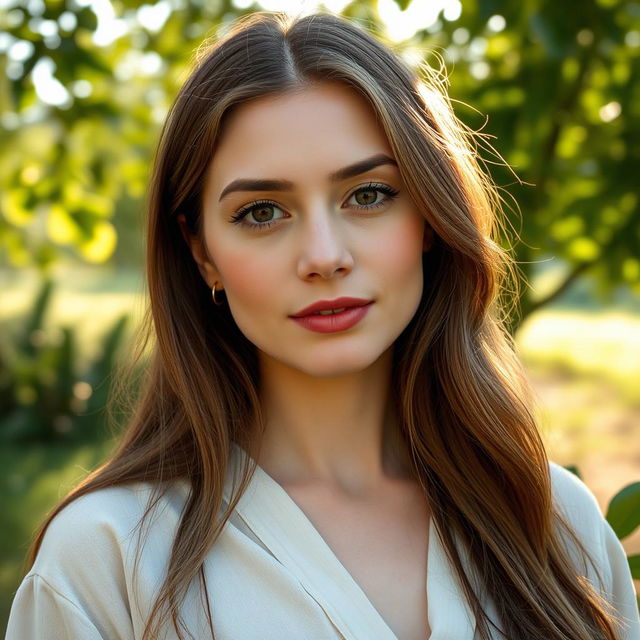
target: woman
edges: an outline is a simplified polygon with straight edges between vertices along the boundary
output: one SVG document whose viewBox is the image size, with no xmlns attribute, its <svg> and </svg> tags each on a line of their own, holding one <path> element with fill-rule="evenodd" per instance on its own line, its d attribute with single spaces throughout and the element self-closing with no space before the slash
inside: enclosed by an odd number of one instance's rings
<svg viewBox="0 0 640 640">
<path fill-rule="evenodd" d="M 64 500 L 41 530 L 34 547 L 34 562 L 13 603 L 8 638 L 156 638 L 455 639 L 620 640 L 640 637 L 633 587 L 622 548 L 587 489 L 568 472 L 548 462 L 531 413 L 525 380 L 501 325 L 497 298 L 510 262 L 493 238 L 496 193 L 478 168 L 473 150 L 436 82 L 419 81 L 391 50 L 349 22 L 323 13 L 296 19 L 261 12 L 238 22 L 230 33 L 206 52 L 176 99 L 163 130 L 151 183 L 148 213 L 147 264 L 153 336 L 157 338 L 143 391 L 117 453 Z"/>
</svg>

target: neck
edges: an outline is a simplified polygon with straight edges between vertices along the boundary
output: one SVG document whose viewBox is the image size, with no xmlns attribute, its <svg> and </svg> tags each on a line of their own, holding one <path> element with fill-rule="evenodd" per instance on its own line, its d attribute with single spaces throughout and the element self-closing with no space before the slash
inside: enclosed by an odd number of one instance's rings
<svg viewBox="0 0 640 640">
<path fill-rule="evenodd" d="M 258 461 L 261 467 L 283 486 L 304 486 L 318 483 L 335 487 L 349 493 L 364 493 L 389 480 L 411 476 L 408 456 L 400 435 L 397 420 L 390 403 L 392 350 L 388 350 L 366 370 L 336 377 L 313 377 L 266 357 L 261 358 L 261 376 L 260 393 L 265 424 Z"/>
</svg>

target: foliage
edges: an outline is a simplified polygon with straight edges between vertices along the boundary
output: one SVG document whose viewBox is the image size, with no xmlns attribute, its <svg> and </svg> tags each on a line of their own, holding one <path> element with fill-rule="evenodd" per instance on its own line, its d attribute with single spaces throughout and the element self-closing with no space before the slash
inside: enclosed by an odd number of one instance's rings
<svg viewBox="0 0 640 640">
<path fill-rule="evenodd" d="M 612 499 L 609 504 L 606 515 L 606 519 L 612 527 L 619 539 L 623 539 L 635 531 L 640 525 L 640 482 L 635 482 L 625 487 L 616 494 Z M 640 554 L 628 556 L 629 568 L 634 579 L 640 579 Z"/>
<path fill-rule="evenodd" d="M 490 135 L 497 152 L 514 167 L 523 185 L 489 153 L 483 153 L 495 178 L 521 206 L 508 212 L 510 224 L 524 239 L 514 247 L 524 279 L 530 280 L 536 263 L 557 257 L 567 266 L 566 273 L 543 295 L 523 287 L 522 318 L 561 295 L 582 273 L 593 273 L 603 293 L 624 282 L 640 289 L 640 211 L 636 176 L 640 147 L 632 142 L 640 138 L 640 10 L 632 0 L 583 0 L 578 11 L 572 4 L 540 0 L 515 3 L 504 0 L 467 0 L 456 20 L 445 19 L 446 12 L 432 25 L 396 47 L 416 64 L 424 58 L 438 66 L 434 54 L 442 54 L 450 75 L 450 90 L 458 116 L 472 128 Z M 9 0 L 0 16 L 0 64 L 7 72 L 1 75 L 0 108 L 3 130 L 0 139 L 0 243 L 12 265 L 35 263 L 44 268 L 65 251 L 95 263 L 118 257 L 140 256 L 128 234 L 135 233 L 155 140 L 169 105 L 191 64 L 193 51 L 205 37 L 217 35 L 233 18 L 260 8 L 257 4 L 241 11 L 228 0 L 203 3 L 195 0 L 149 6 L 137 0 L 122 0 L 112 5 L 118 20 L 107 29 L 85 3 Z M 375 0 L 355 0 L 342 13 L 383 34 L 385 30 Z M 49 97 L 41 95 L 43 83 L 33 81 L 49 74 Z M 401 9 L 411 8 L 411 0 L 395 0 Z M 514 241 L 505 232 L 504 244 Z"/>
<path fill-rule="evenodd" d="M 636 482 L 629 485 L 620 491 L 612 498 L 607 511 L 606 518 L 620 539 L 629 536 L 640 524 L 640 482 Z"/>
<path fill-rule="evenodd" d="M 0 442 L 25 442 L 63 440 L 93 440 L 104 435 L 106 423 L 104 411 L 118 351 L 127 322 L 127 316 L 121 316 L 103 337 L 101 354 L 81 372 L 76 351 L 76 331 L 68 327 L 53 330 L 45 328 L 45 318 L 54 285 L 46 279 L 37 295 L 29 315 L 14 333 L 7 331 L 3 333 L 4 340 L 0 344 Z"/>
<path fill-rule="evenodd" d="M 522 216 L 511 211 L 510 222 L 524 240 L 514 248 L 523 276 L 529 281 L 537 261 L 559 258 L 568 265 L 565 274 L 543 295 L 526 289 L 521 300 L 523 318 L 563 294 L 578 277 L 587 272 L 594 276 L 601 292 L 611 292 L 616 284 L 627 283 L 640 292 L 640 203 L 637 192 L 637 170 L 640 148 L 634 141 L 640 138 L 640 13 L 637 3 L 623 0 L 584 0 L 577 11 L 573 4 L 539 0 L 517 3 L 506 0 L 472 0 L 464 3 L 461 16 L 455 22 L 442 22 L 421 35 L 420 45 L 440 49 L 450 70 L 450 93 L 459 103 L 459 115 L 468 125 L 493 137 L 493 145 L 525 184 L 514 185 L 515 177 L 501 164 L 489 166 L 498 185 L 511 185 L 504 198 L 516 197 Z M 477 112 L 461 104 L 469 103 Z"/>
<path fill-rule="evenodd" d="M 628 557 L 629 564 L 633 578 L 640 581 L 640 554 L 636 554 Z"/>
</svg>

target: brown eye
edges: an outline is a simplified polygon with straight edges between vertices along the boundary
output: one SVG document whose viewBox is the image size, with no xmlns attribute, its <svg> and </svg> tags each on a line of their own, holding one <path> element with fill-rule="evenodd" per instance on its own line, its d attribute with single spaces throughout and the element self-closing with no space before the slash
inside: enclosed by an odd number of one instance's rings
<svg viewBox="0 0 640 640">
<path fill-rule="evenodd" d="M 354 191 L 349 198 L 351 206 L 366 211 L 373 210 L 387 205 L 398 195 L 399 191 L 383 183 L 373 183 L 363 186 Z M 379 194 L 382 197 L 378 198 Z"/>
<path fill-rule="evenodd" d="M 263 205 L 259 207 L 252 210 L 251 214 L 257 222 L 268 222 L 273 218 L 274 214 L 273 210 L 275 206 L 271 205 Z"/>
<path fill-rule="evenodd" d="M 360 190 L 354 194 L 358 204 L 364 206 L 368 206 L 372 204 L 376 201 L 378 191 L 375 189 L 364 189 Z"/>
<path fill-rule="evenodd" d="M 232 216 L 230 221 L 235 224 L 250 228 L 256 231 L 266 229 L 278 223 L 278 220 L 287 217 L 282 208 L 274 202 L 266 200 L 253 202 L 243 207 Z"/>
</svg>

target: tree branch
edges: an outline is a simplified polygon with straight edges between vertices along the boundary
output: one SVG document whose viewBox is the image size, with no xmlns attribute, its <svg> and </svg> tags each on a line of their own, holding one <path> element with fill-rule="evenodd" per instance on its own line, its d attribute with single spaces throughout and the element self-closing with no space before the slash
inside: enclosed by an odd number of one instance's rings
<svg viewBox="0 0 640 640">
<path fill-rule="evenodd" d="M 524 311 L 522 315 L 521 322 L 532 313 L 549 304 L 563 294 L 576 279 L 591 268 L 594 264 L 601 259 L 598 257 L 591 260 L 578 263 L 574 267 L 566 277 L 554 290 L 544 297 L 529 304 Z M 640 206 L 637 206 L 635 210 L 630 214 L 626 222 L 614 232 L 607 243 L 602 246 L 599 255 L 600 256 L 612 249 L 617 244 L 629 233 L 633 231 L 635 226 L 640 224 Z"/>
<path fill-rule="evenodd" d="M 572 283 L 596 262 L 596 258 L 594 260 L 582 262 L 577 264 L 560 284 L 549 294 L 529 304 L 522 319 L 523 319 L 536 311 L 540 308 L 546 306 L 559 297 L 570 287 Z"/>
</svg>

